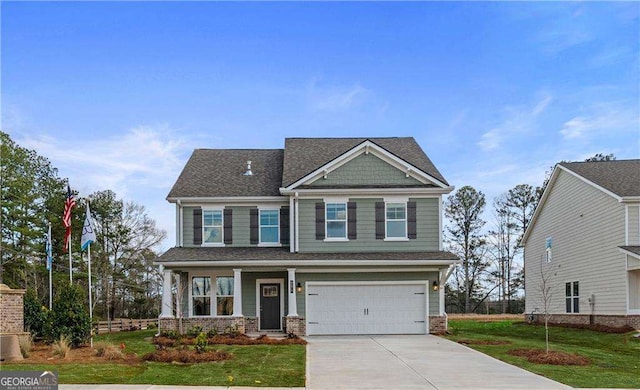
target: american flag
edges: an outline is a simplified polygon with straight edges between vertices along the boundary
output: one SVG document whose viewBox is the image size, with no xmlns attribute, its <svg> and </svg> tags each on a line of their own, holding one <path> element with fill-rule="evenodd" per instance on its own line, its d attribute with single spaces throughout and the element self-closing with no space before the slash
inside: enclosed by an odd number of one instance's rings
<svg viewBox="0 0 640 390">
<path fill-rule="evenodd" d="M 68 250 L 71 233 L 71 213 L 72 209 L 76 204 L 75 198 L 74 198 L 69 185 L 68 186 L 67 196 L 65 202 L 65 207 L 63 217 L 63 224 L 66 228 L 64 244 L 64 249 L 65 253 Z"/>
</svg>

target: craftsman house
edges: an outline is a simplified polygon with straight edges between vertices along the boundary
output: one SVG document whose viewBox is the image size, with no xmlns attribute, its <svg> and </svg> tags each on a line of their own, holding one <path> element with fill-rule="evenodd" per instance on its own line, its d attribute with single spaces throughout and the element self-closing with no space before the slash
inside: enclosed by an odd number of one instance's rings
<svg viewBox="0 0 640 390">
<path fill-rule="evenodd" d="M 540 313 L 544 311 L 541 289 L 543 282 L 551 289 L 549 311 L 553 322 L 618 326 L 629 325 L 640 329 L 640 160 L 620 160 L 616 161 L 559 163 L 552 174 L 530 224 L 523 237 L 525 267 L 526 313 Z"/>
<path fill-rule="evenodd" d="M 304 335 L 345 334 L 420 334 L 445 331 L 447 325 L 443 286 L 457 258 L 442 249 L 442 196 L 453 190 L 413 138 L 287 138 L 284 149 L 195 149 L 167 198 L 176 209 L 176 245 L 157 259 L 156 264 L 162 265 L 164 278 L 162 312 L 159 325 L 165 330 L 201 326 L 204 330 L 236 327 L 240 332 L 283 331 Z"/>
</svg>

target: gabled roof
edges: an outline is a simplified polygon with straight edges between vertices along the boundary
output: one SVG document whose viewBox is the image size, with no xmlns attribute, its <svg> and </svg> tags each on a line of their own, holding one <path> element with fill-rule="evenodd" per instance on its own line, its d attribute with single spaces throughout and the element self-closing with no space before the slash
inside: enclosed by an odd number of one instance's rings
<svg viewBox="0 0 640 390">
<path fill-rule="evenodd" d="M 282 182 L 282 187 L 287 187 L 319 168 L 346 153 L 352 149 L 368 140 L 400 159 L 405 161 L 443 183 L 449 185 L 444 178 L 417 143 L 413 137 L 393 137 L 389 138 L 286 138 L 285 144 L 284 160 Z"/>
<path fill-rule="evenodd" d="M 524 246 L 528 238 L 558 176 L 560 171 L 564 171 L 580 179 L 584 182 L 604 192 L 622 202 L 631 198 L 635 201 L 640 195 L 640 159 L 632 160 L 619 160 L 587 162 L 562 162 L 557 164 L 552 173 L 548 183 L 533 215 L 530 223 L 523 235 L 520 245 Z"/>
<path fill-rule="evenodd" d="M 571 171 L 592 183 L 603 188 L 620 197 L 640 196 L 640 158 L 633 160 L 618 160 L 594 162 L 574 162 L 568 163 L 564 162 L 559 165 Z"/>
<path fill-rule="evenodd" d="M 283 156 L 283 149 L 196 149 L 191 156 L 166 199 L 183 198 L 249 196 L 281 196 L 279 190 L 282 176 Z M 251 161 L 253 175 L 245 176 L 247 161 Z"/>
</svg>

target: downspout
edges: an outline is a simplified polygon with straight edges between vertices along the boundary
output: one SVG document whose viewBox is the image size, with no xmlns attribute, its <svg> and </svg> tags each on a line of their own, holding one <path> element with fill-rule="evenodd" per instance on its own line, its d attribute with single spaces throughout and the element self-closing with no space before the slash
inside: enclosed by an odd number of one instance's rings
<svg viewBox="0 0 640 390">
<path fill-rule="evenodd" d="M 295 252 L 299 252 L 299 196 L 298 192 L 295 192 Z"/>
</svg>

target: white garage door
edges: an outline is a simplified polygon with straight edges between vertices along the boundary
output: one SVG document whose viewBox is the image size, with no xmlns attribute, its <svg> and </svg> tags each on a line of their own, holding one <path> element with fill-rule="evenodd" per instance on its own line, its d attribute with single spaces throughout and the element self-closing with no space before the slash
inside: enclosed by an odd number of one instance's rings
<svg viewBox="0 0 640 390">
<path fill-rule="evenodd" d="M 378 283 L 368 282 L 364 283 L 350 282 L 335 283 L 323 282 L 307 282 L 306 291 L 307 335 L 373 334 L 425 334 L 427 330 L 427 282 L 410 282 Z"/>
</svg>

